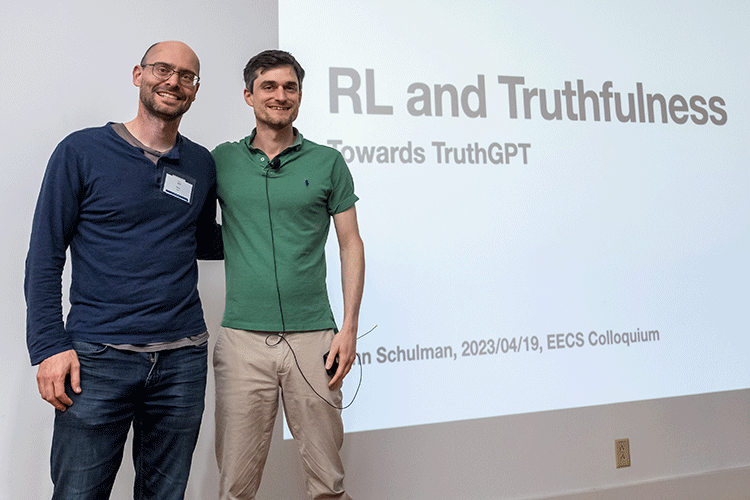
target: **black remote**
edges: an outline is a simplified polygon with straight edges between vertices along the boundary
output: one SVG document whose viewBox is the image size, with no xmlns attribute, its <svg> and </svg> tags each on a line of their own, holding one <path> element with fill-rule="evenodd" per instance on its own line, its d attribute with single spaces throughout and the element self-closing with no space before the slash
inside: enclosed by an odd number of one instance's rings
<svg viewBox="0 0 750 500">
<path fill-rule="evenodd" d="M 329 377 L 333 377 L 337 371 L 338 369 L 338 356 L 337 356 L 333 363 L 333 364 L 330 369 L 327 369 L 326 372 L 327 373 Z M 328 352 L 323 355 L 324 366 L 325 366 L 329 352 Z"/>
</svg>

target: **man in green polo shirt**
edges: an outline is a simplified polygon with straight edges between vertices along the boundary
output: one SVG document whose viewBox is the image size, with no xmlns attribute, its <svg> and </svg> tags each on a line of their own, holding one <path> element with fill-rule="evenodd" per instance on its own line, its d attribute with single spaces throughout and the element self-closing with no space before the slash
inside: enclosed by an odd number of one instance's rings
<svg viewBox="0 0 750 500">
<path fill-rule="evenodd" d="M 253 499 L 260 483 L 278 407 L 280 387 L 288 425 L 299 446 L 308 478 L 308 492 L 312 498 L 350 499 L 343 486 L 344 469 L 339 454 L 343 439 L 341 384 L 356 358 L 356 340 L 364 277 L 364 251 L 358 228 L 353 180 L 339 151 L 307 141 L 293 126 L 299 109 L 304 71 L 290 53 L 271 49 L 251 58 L 244 70 L 246 102 L 253 108 L 257 127 L 242 141 L 220 144 L 213 152 L 217 167 L 217 188 L 222 213 L 226 279 L 226 307 L 214 354 L 216 389 L 216 451 L 220 474 L 220 499 Z M 343 323 L 338 331 L 331 309 L 326 288 L 325 246 L 332 218 L 340 250 L 344 309 Z"/>
</svg>

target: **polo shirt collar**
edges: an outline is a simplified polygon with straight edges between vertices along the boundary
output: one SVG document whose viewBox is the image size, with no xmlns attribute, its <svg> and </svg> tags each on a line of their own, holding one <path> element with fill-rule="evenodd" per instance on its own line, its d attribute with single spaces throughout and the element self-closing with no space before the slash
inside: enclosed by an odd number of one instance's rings
<svg viewBox="0 0 750 500">
<path fill-rule="evenodd" d="M 296 151 L 302 148 L 303 136 L 297 129 L 293 127 L 293 130 L 295 135 L 295 139 L 294 143 L 283 150 L 279 155 L 280 156 L 284 155 L 292 151 Z M 254 128 L 251 134 L 244 139 L 244 142 L 247 148 L 251 151 L 266 154 L 258 149 L 252 146 L 253 141 L 257 133 L 257 128 Z"/>
</svg>

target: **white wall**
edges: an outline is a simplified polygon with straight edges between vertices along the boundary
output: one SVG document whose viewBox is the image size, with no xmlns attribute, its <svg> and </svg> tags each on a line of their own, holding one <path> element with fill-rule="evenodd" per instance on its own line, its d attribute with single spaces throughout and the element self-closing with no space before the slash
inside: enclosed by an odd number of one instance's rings
<svg viewBox="0 0 750 500">
<path fill-rule="evenodd" d="M 190 44 L 202 59 L 202 83 L 196 102 L 182 122 L 182 134 L 209 147 L 245 135 L 252 127 L 252 116 L 242 99 L 241 69 L 252 54 L 278 43 L 276 1 L 184 1 L 178 5 L 161 2 L 98 2 L 89 0 L 70 2 L 35 1 L 0 7 L 0 138 L 4 155 L 4 181 L 0 185 L 0 214 L 4 236 L 0 282 L 0 309 L 5 320 L 7 346 L 2 356 L 5 375 L 0 394 L 0 500 L 50 497 L 49 462 L 53 409 L 39 398 L 25 347 L 25 306 L 22 292 L 23 270 L 33 209 L 46 162 L 55 145 L 71 131 L 111 120 L 126 121 L 135 115 L 137 91 L 130 81 L 130 72 L 151 42 L 177 38 Z M 599 490 L 750 466 L 750 389 L 727 392 L 518 415 L 348 434 L 343 451 L 348 471 L 347 484 L 357 499 L 501 499 L 539 498 L 566 493 Z M 295 443 L 281 440 L 281 424 L 277 422 L 276 433 L 259 498 L 303 498 L 305 489 Z M 188 498 L 213 498 L 217 489 L 217 475 L 213 452 L 213 401 L 211 376 L 205 418 L 189 486 Z M 201 291 L 210 331 L 217 332 L 223 307 L 223 266 L 219 263 L 201 263 Z M 614 468 L 614 439 L 629 437 L 633 464 L 627 469 Z M 112 498 L 122 499 L 130 497 L 132 469 L 126 458 Z M 676 481 L 672 494 L 689 487 L 690 482 Z M 388 412 L 390 401 L 383 399 L 377 411 Z M 367 371 L 360 398 L 367 398 Z M 555 373 L 548 373 L 550 384 L 555 384 Z"/>
<path fill-rule="evenodd" d="M 47 498 L 52 493 L 48 462 L 54 409 L 38 397 L 35 380 L 36 368 L 30 367 L 25 345 L 25 305 L 23 295 L 23 272 L 33 211 L 47 160 L 57 143 L 73 130 L 133 119 L 137 110 L 138 89 L 132 85 L 131 73 L 147 48 L 155 41 L 177 39 L 188 43 L 201 58 L 201 85 L 195 103 L 182 121 L 181 132 L 187 137 L 208 147 L 241 135 L 254 124 L 242 97 L 242 70 L 250 55 L 277 44 L 277 11 L 275 2 L 213 1 L 162 2 L 152 1 L 84 1 L 63 2 L 43 1 L 3 2 L 0 8 L 0 105 L 0 136 L 5 154 L 0 199 L 3 234 L 0 303 L 6 329 L 6 347 L 2 355 L 4 379 L 0 392 L 3 403 L 0 413 L 0 499 Z M 208 394 L 204 428 L 199 441 L 189 498 L 210 498 L 217 488 L 216 467 L 213 455 L 213 396 Z M 201 289 L 209 329 L 216 332 L 223 309 L 223 264 L 201 263 Z M 132 466 L 127 455 L 113 498 L 127 498 L 132 490 Z"/>
</svg>

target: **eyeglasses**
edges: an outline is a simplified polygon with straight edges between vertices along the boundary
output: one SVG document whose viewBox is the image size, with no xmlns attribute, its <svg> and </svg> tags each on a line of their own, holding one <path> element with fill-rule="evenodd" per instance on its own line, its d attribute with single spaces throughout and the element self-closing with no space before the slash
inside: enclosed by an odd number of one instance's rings
<svg viewBox="0 0 750 500">
<path fill-rule="evenodd" d="M 174 73 L 178 73 L 179 83 L 187 87 L 193 87 L 197 85 L 200 80 L 200 77 L 189 71 L 185 71 L 179 72 L 172 68 L 168 65 L 163 63 L 152 63 L 143 65 L 141 67 L 152 66 L 152 74 L 156 77 L 162 80 L 168 80 Z"/>
</svg>

